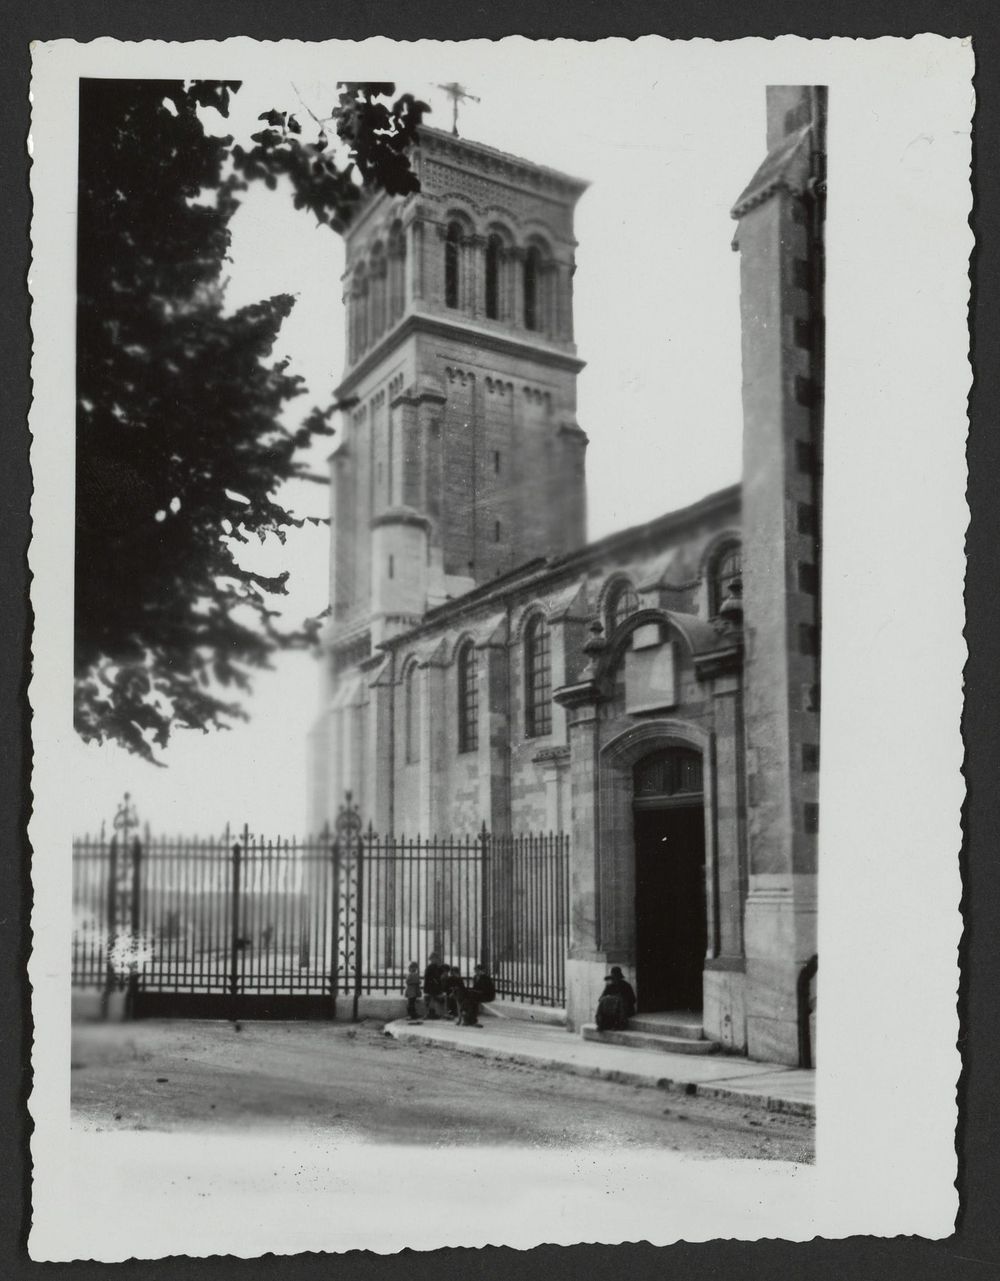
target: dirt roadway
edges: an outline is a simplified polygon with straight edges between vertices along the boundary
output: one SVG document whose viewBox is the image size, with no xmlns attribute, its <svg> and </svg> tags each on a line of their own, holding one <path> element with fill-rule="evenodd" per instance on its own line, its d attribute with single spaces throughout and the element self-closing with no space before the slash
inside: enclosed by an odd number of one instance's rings
<svg viewBox="0 0 1000 1281">
<path fill-rule="evenodd" d="M 399 1044 L 383 1033 L 380 1024 L 244 1023 L 239 1032 L 228 1022 L 149 1022 L 132 1025 L 76 1025 L 73 1030 L 72 1101 L 74 1123 L 90 1129 L 172 1130 L 257 1125 L 317 1127 L 367 1141 L 436 1144 L 514 1144 L 531 1147 L 599 1146 L 658 1147 L 710 1156 L 812 1162 L 814 1130 L 807 1120 L 725 1102 L 682 1096 L 452 1053 L 442 1048 Z"/>
</svg>

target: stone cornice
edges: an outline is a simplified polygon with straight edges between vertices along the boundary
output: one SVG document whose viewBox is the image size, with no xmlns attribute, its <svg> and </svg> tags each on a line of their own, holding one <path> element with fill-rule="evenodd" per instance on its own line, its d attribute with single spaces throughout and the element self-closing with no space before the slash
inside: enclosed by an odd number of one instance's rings
<svg viewBox="0 0 1000 1281">
<path fill-rule="evenodd" d="M 354 645 L 370 636 L 370 620 L 366 617 L 347 628 L 330 637 L 328 648 L 334 651 L 341 651 Z"/>
<path fill-rule="evenodd" d="M 706 653 L 695 655 L 694 660 L 695 673 L 699 681 L 708 680 L 727 673 L 741 671 L 743 664 L 743 640 L 740 632 L 734 631 L 720 638 L 721 643 L 719 648 Z"/>
<path fill-rule="evenodd" d="M 765 203 L 775 194 L 782 191 L 798 197 L 806 190 L 811 176 L 810 149 L 813 139 L 812 125 L 807 125 L 786 138 L 770 152 L 732 208 L 731 217 L 737 220 L 753 209 Z"/>
<path fill-rule="evenodd" d="M 339 401 L 350 394 L 365 377 L 381 363 L 392 348 L 417 333 L 469 342 L 477 346 L 573 373 L 581 371 L 586 363 L 570 352 L 482 327 L 469 320 L 455 320 L 420 312 L 411 312 L 385 334 L 346 375 L 334 394 Z"/>
<path fill-rule="evenodd" d="M 553 691 L 552 698 L 559 704 L 568 710 L 572 710 L 582 706 L 592 705 L 605 700 L 607 695 L 600 681 L 593 679 L 588 679 L 563 686 Z"/>
<path fill-rule="evenodd" d="M 476 170 L 486 175 L 513 180 L 525 190 L 539 189 L 557 192 L 564 197 L 578 199 L 589 186 L 589 182 L 478 142 L 427 126 L 421 126 L 419 148 L 422 157 L 446 158 L 466 170 Z"/>
<path fill-rule="evenodd" d="M 406 525 L 424 529 L 430 529 L 432 523 L 427 516 L 409 507 L 400 506 L 388 508 L 371 519 L 370 526 L 372 530 L 386 526 L 393 526 Z"/>
<path fill-rule="evenodd" d="M 445 393 L 441 391 L 428 389 L 418 389 L 412 387 L 406 388 L 390 400 L 390 407 L 394 408 L 400 405 L 420 406 L 425 403 L 442 405 L 446 403 L 447 397 Z"/>
</svg>

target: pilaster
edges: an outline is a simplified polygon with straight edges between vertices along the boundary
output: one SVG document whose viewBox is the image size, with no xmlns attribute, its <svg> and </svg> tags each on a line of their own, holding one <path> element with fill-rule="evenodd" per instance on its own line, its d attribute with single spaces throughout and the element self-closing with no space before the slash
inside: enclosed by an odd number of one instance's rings
<svg viewBox="0 0 1000 1281">
<path fill-rule="evenodd" d="M 816 860 L 818 743 L 820 490 L 817 463 L 821 445 L 822 365 L 822 229 L 821 206 L 823 119 L 813 117 L 823 91 L 787 86 L 768 92 L 768 156 L 733 209 L 741 258 L 741 311 L 743 342 L 743 606 L 745 643 L 744 706 L 746 740 L 748 885 L 745 920 L 747 1046 L 751 1057 L 798 1063 L 798 977 L 816 950 Z"/>
<path fill-rule="evenodd" d="M 515 327 L 523 328 L 524 322 L 524 265 L 525 255 L 523 250 L 519 247 L 512 247 L 509 252 L 512 267 L 513 289 L 511 322 Z"/>
<path fill-rule="evenodd" d="M 440 710 L 445 706 L 448 657 L 444 639 L 420 666 L 421 719 L 420 802 L 420 815 L 421 831 L 430 836 L 438 834 L 442 812 L 439 788 L 441 784 L 440 769 L 444 756 L 447 726 Z"/>
<path fill-rule="evenodd" d="M 506 621 L 502 621 L 477 648 L 479 691 L 478 780 L 479 784 L 479 802 L 482 819 L 491 831 L 498 834 L 509 833 L 511 820 L 510 783 L 509 662 Z"/>
<path fill-rule="evenodd" d="M 371 800 L 368 817 L 378 832 L 383 833 L 394 831 L 394 801 L 395 757 L 394 744 L 395 691 L 392 656 L 386 656 L 379 664 L 377 660 L 365 671 L 369 692 L 369 705 L 366 770 L 371 783 Z"/>
</svg>

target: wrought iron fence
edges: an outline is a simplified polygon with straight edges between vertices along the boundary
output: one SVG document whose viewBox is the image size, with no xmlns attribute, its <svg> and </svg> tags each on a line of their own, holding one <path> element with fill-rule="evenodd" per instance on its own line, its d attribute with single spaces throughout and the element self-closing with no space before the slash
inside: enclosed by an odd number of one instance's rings
<svg viewBox="0 0 1000 1281">
<path fill-rule="evenodd" d="M 115 821 L 114 833 L 73 841 L 74 917 L 72 972 L 74 984 L 104 990 L 125 989 L 133 1014 L 331 1016 L 338 997 L 351 999 L 355 1017 L 362 994 L 400 994 L 411 960 L 423 967 L 432 951 L 467 974 L 481 960 L 491 969 L 501 997 L 555 1007 L 564 1003 L 568 918 L 569 844 L 564 834 L 493 835 L 483 828 L 478 835 L 432 839 L 383 836 L 363 827 L 356 805 L 343 806 L 334 830 L 309 839 L 266 839 L 245 829 L 206 838 L 168 838 L 142 833 L 127 797 Z"/>
<path fill-rule="evenodd" d="M 365 833 L 357 844 L 365 883 L 359 893 L 361 931 L 360 973 L 363 992 L 394 992 L 402 987 L 409 961 L 421 963 L 433 952 L 468 975 L 480 960 L 493 974 L 500 997 L 556 1007 L 565 1001 L 565 957 L 568 945 L 568 838 L 562 834 L 493 835 L 484 829 L 476 836 L 427 840 Z"/>
</svg>

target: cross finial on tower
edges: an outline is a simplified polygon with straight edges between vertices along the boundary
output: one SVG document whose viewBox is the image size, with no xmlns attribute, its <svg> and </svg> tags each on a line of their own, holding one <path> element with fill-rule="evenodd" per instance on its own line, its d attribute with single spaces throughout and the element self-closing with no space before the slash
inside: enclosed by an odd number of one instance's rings
<svg viewBox="0 0 1000 1281">
<path fill-rule="evenodd" d="M 452 131 L 453 135 L 458 136 L 457 122 L 458 116 L 458 106 L 460 101 L 467 100 L 479 103 L 480 99 L 467 91 L 463 86 L 456 82 L 445 84 L 436 85 L 451 97 L 453 105 L 453 118 Z"/>
</svg>

